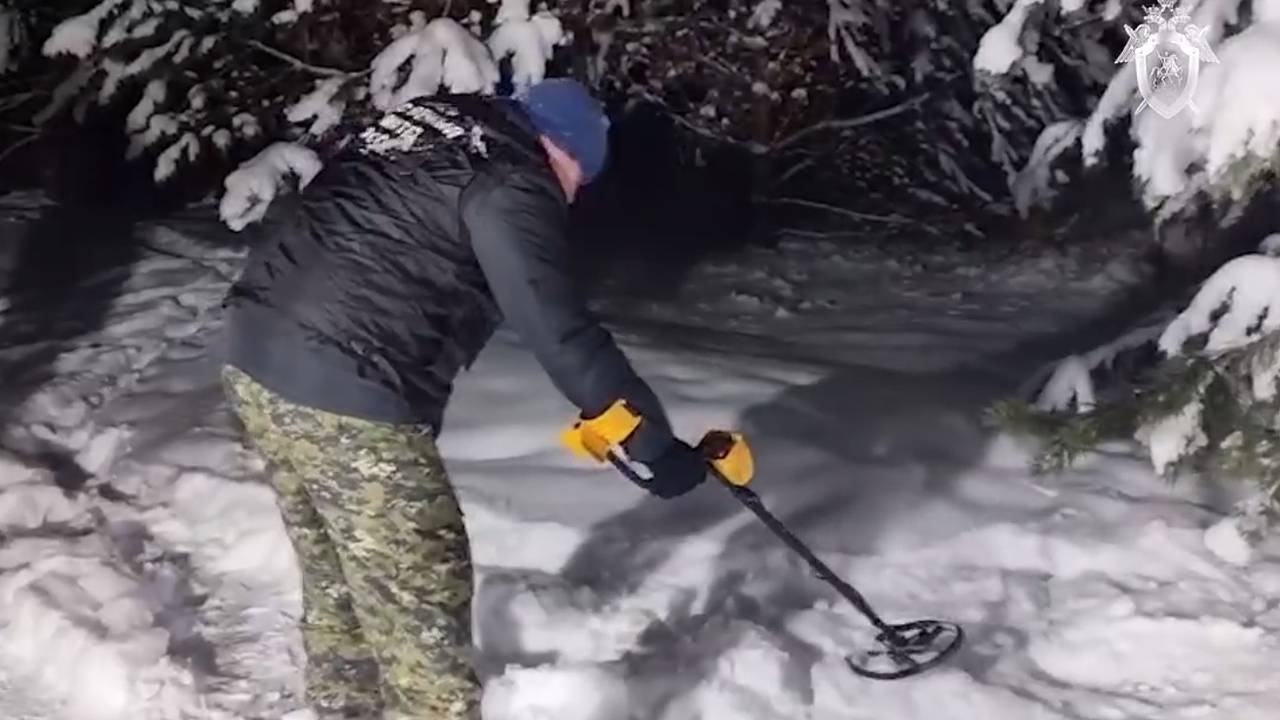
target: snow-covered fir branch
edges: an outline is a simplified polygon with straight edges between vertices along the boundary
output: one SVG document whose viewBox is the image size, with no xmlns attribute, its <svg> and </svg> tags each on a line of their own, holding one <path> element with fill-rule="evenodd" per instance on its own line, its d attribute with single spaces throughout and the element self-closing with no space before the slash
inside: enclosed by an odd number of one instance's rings
<svg viewBox="0 0 1280 720">
<path fill-rule="evenodd" d="M 1102 158 L 1109 127 L 1124 122 L 1136 103 L 1132 67 L 1115 64 L 1126 24 L 1141 20 L 1138 5 L 1114 0 L 966 0 L 956 3 L 897 3 L 881 0 L 690 2 L 422 0 L 365 4 L 351 0 L 210 0 L 204 3 L 101 0 L 28 41 L 61 69 L 34 91 L 42 102 L 13 123 L 34 126 L 104 111 L 126 115 L 134 149 L 154 162 L 168 150 L 160 177 L 194 164 L 232 164 L 274 140 L 304 143 L 323 156 L 340 129 L 410 95 L 449 89 L 516 92 L 547 74 L 580 71 L 615 108 L 654 103 L 674 118 L 692 148 L 723 144 L 762 158 L 752 168 L 752 194 L 762 198 L 792 196 L 802 187 L 812 200 L 834 205 L 890 199 L 952 208 L 980 199 L 985 212 L 1022 212 L 1050 204 L 1078 157 L 1086 166 Z M 1243 204 L 1263 186 L 1279 133 L 1271 72 L 1278 0 L 1257 0 L 1243 16 L 1238 1 L 1195 2 L 1191 15 L 1223 60 L 1204 68 L 1196 103 L 1206 111 L 1164 122 L 1148 112 L 1132 124 L 1134 172 L 1150 209 L 1169 216 L 1203 195 Z"/>
<path fill-rule="evenodd" d="M 215 166 L 271 140 L 303 143 L 323 154 L 333 139 L 334 129 L 410 97 L 444 90 L 493 92 L 498 80 L 498 60 L 513 57 L 517 87 L 542 77 L 553 54 L 565 37 L 558 20 L 549 10 L 529 11 L 529 0 L 507 0 L 497 9 L 484 2 L 392 3 L 367 4 L 344 0 L 214 0 L 198 4 L 136 0 L 104 0 L 58 23 L 40 45 L 44 56 L 65 62 L 66 74 L 34 117 L 40 125 L 71 111 L 78 119 L 97 109 L 120 108 L 131 136 L 130 156 L 148 155 L 155 163 L 155 179 L 163 181 L 211 154 Z"/>
<path fill-rule="evenodd" d="M 156 171 L 162 179 L 201 158 L 219 162 L 270 140 L 296 141 L 314 147 L 322 156 L 334 130 L 412 96 L 441 90 L 494 92 L 505 77 L 514 92 L 544 77 L 559 53 L 565 68 L 579 51 L 588 54 L 587 70 L 603 96 L 656 101 L 703 141 L 788 153 L 846 141 L 867 118 L 886 117 L 908 106 L 888 92 L 904 85 L 903 73 L 877 35 L 897 20 L 893 4 L 834 0 L 822 6 L 773 0 L 729 6 L 698 0 L 688 8 L 604 0 L 587 4 L 468 0 L 369 4 L 345 0 L 213 0 L 196 6 L 140 0 L 103 0 L 58 23 L 39 44 L 44 56 L 60 61 L 66 72 L 34 115 L 39 125 L 69 113 L 77 118 L 116 106 L 127 117 L 133 153 L 167 159 Z M 865 111 L 836 113 L 843 77 L 871 83 Z M 788 183 L 814 163 L 789 162 Z"/>
<path fill-rule="evenodd" d="M 1267 184 L 1280 163 L 1280 76 L 1268 70 L 1280 62 L 1280 0 L 1256 0 L 1247 4 L 1236 0 L 1198 0 L 1179 5 L 1221 62 L 1201 61 L 1191 109 L 1166 119 L 1155 112 L 1135 113 L 1142 101 L 1133 63 L 1117 64 L 1116 58 L 1126 39 L 1121 32 L 1126 23 L 1133 28 L 1143 22 L 1141 3 L 1017 0 L 986 33 L 973 60 L 983 94 L 977 105 L 991 129 L 993 159 L 1003 165 L 1024 215 L 1032 205 L 1046 202 L 1069 177 L 1051 170 L 1056 158 L 1077 147 L 1086 168 L 1102 161 L 1109 126 L 1125 122 L 1134 146 L 1132 171 L 1145 205 L 1162 221 L 1189 210 L 1202 198 L 1224 207 L 1220 217 L 1227 223 Z M 1088 90 L 1081 106 L 1078 93 L 1065 93 L 1063 79 Z"/>
<path fill-rule="evenodd" d="M 997 418 L 1008 429 L 1041 437 L 1045 443 L 1037 466 L 1042 469 L 1061 469 L 1109 438 L 1133 437 L 1145 447 L 1154 470 L 1169 477 L 1181 468 L 1210 468 L 1255 483 L 1274 510 L 1280 511 L 1280 257 L 1270 254 L 1276 244 L 1273 235 L 1262 242 L 1259 253 L 1240 256 L 1223 265 L 1200 288 L 1188 305 L 1164 325 L 1139 327 L 1117 340 L 1087 353 L 1066 358 L 1044 382 L 1034 403 L 1008 402 L 996 407 Z M 1146 347 L 1151 361 L 1120 368 L 1117 359 Z"/>
<path fill-rule="evenodd" d="M 947 202 L 933 192 L 992 199 L 969 156 L 963 105 L 931 87 L 966 70 L 968 54 L 991 10 L 978 0 L 962 8 L 925 10 L 879 0 L 831 0 L 825 3 L 756 0 L 726 5 L 708 0 L 680 4 L 593 0 L 588 3 L 468 0 L 362 3 L 351 0 L 213 0 L 198 4 L 136 0 L 103 0 L 61 20 L 34 43 L 62 71 L 37 90 L 43 102 L 23 120 L 37 125 L 109 111 L 127 119 L 132 154 L 157 162 L 157 177 L 167 178 L 196 163 L 212 168 L 242 159 L 271 141 L 300 142 L 323 155 L 343 129 L 410 95 L 448 90 L 492 92 L 508 87 L 515 92 L 550 73 L 581 66 L 601 95 L 614 101 L 656 103 L 675 119 L 693 146 L 730 145 L 763 156 L 758 195 L 791 195 L 794 187 L 831 188 L 832 196 L 813 199 L 832 205 L 898 188 Z M 894 147 L 916 147 L 924 157 L 899 156 Z M 923 112 L 917 100 L 924 96 L 943 109 Z M 866 131 L 869 121 L 888 133 Z"/>
</svg>

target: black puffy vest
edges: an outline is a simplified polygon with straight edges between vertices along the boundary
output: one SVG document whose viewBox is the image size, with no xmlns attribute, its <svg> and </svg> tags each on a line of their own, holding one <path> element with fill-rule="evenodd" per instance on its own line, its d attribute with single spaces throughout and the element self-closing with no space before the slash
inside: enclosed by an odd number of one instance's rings
<svg viewBox="0 0 1280 720">
<path fill-rule="evenodd" d="M 474 360 L 502 319 L 460 220 L 459 197 L 478 172 L 501 174 L 516 166 L 541 168 L 555 182 L 534 132 L 513 102 L 477 96 L 438 96 L 417 99 L 391 111 L 351 140 L 294 200 L 291 211 L 263 226 L 263 236 L 250 253 L 244 272 L 228 294 L 228 360 L 289 401 L 329 411 L 382 421 L 428 423 L 438 428 L 456 373 Z"/>
</svg>

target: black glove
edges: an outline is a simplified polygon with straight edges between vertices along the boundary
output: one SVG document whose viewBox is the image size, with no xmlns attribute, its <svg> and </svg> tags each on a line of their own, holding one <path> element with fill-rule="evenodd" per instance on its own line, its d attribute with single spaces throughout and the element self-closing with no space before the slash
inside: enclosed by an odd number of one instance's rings
<svg viewBox="0 0 1280 720">
<path fill-rule="evenodd" d="M 699 452 L 685 443 L 677 439 L 672 442 L 666 451 L 655 459 L 644 463 L 654 477 L 644 482 L 644 488 L 661 499 L 671 499 L 689 492 L 705 480 L 708 470 L 706 462 Z"/>
</svg>

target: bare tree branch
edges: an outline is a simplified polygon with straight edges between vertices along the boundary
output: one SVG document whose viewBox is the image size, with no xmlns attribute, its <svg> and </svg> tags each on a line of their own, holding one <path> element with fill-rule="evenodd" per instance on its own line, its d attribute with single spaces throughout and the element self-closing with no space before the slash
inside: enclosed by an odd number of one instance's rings
<svg viewBox="0 0 1280 720">
<path fill-rule="evenodd" d="M 767 150 L 766 146 L 756 142 L 736 140 L 699 125 L 671 109 L 669 105 L 661 98 L 646 91 L 642 91 L 635 94 L 640 98 L 653 103 L 664 109 L 668 117 L 682 127 L 699 136 L 715 143 L 727 143 L 743 147 L 755 154 L 761 154 Z"/>
<path fill-rule="evenodd" d="M 928 97 L 929 93 L 925 92 L 891 107 L 876 111 L 852 118 L 847 118 L 820 122 L 800 130 L 766 147 L 765 152 L 777 152 L 797 143 L 807 137 L 818 132 L 830 130 L 845 130 L 864 125 L 893 116 L 914 108 Z"/>
<path fill-rule="evenodd" d="M 29 134 L 39 134 L 45 131 L 43 129 L 30 125 L 11 123 L 0 123 L 0 127 L 9 130 Z"/>
<path fill-rule="evenodd" d="M 265 44 L 260 41 L 251 39 L 245 42 L 250 46 L 285 62 L 296 68 L 320 75 L 330 77 L 351 78 L 366 74 L 370 71 L 354 72 L 319 66 L 307 63 L 289 54 Z"/>
<path fill-rule="evenodd" d="M 815 157 L 809 156 L 794 164 L 788 169 L 777 176 L 771 183 L 771 187 L 777 187 L 783 184 L 799 173 L 807 169 L 816 165 Z"/>
<path fill-rule="evenodd" d="M 895 215 L 880 215 L 860 212 L 837 206 L 815 201 L 796 198 L 757 198 L 757 202 L 762 202 L 768 204 L 774 204 L 789 205 L 814 209 L 822 210 L 854 219 L 893 224 L 915 224 L 912 219 Z"/>
<path fill-rule="evenodd" d="M 29 91 L 17 93 L 0 95 L 0 112 L 9 110 L 19 106 L 37 96 L 41 94 L 35 91 Z"/>
<path fill-rule="evenodd" d="M 41 135 L 37 133 L 32 133 L 17 141 L 0 152 L 0 164 L 13 153 L 26 145 L 31 143 L 39 139 Z"/>
</svg>

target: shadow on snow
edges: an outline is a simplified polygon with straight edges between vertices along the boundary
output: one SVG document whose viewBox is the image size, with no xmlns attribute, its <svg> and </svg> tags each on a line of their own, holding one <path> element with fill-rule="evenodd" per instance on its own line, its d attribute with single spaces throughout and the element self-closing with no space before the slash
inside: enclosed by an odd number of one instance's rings
<svg viewBox="0 0 1280 720">
<path fill-rule="evenodd" d="M 794 387 L 742 414 L 738 428 L 747 436 L 757 460 L 754 487 L 767 507 L 820 555 L 834 551 L 858 555 L 939 543 L 987 522 L 1014 521 L 1048 511 L 1050 499 L 1016 487 L 997 503 L 979 503 L 956 492 L 959 479 L 982 464 L 993 432 L 982 419 L 991 403 L 1014 392 L 1026 377 L 1050 360 L 1109 339 L 1159 306 L 1163 298 L 1140 289 L 1123 295 L 1093 319 L 1059 332 L 1030 337 L 1009 349 L 958 368 L 935 373 L 904 372 L 867 366 L 842 367 L 812 385 Z M 665 584 L 661 571 L 680 545 L 737 517 L 741 524 L 723 540 L 701 603 L 692 587 L 672 611 L 640 632 L 638 644 L 615 662 L 640 690 L 632 705 L 638 717 L 654 717 L 714 675 L 719 657 L 738 642 L 742 632 L 735 619 L 766 629 L 803 672 L 791 679 L 800 698 L 812 699 L 807 670 L 821 654 L 785 630 L 787 620 L 823 599 L 845 603 L 726 491 L 710 482 L 674 502 L 650 498 L 595 525 L 554 582 L 591 590 L 602 607 L 646 587 Z M 502 604 L 511 598 L 501 593 L 489 595 L 481 587 L 476 608 L 482 637 L 503 637 L 496 651 L 484 650 L 485 672 L 500 672 L 504 664 L 537 665 L 556 661 L 555 653 L 523 653 L 515 641 L 516 621 Z M 968 640 L 952 664 L 982 678 L 995 662 L 987 646 L 1016 630 L 999 621 L 1001 609 L 992 607 L 988 621 L 967 626 Z M 784 569 L 760 561 L 763 552 L 792 558 Z M 869 592 L 872 607 L 885 607 L 885 598 Z M 644 678 L 664 676 L 652 691 Z M 886 621 L 899 622 L 917 618 L 888 616 Z"/>
</svg>

